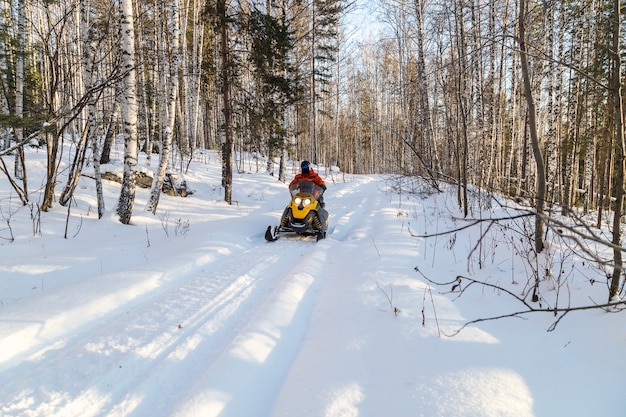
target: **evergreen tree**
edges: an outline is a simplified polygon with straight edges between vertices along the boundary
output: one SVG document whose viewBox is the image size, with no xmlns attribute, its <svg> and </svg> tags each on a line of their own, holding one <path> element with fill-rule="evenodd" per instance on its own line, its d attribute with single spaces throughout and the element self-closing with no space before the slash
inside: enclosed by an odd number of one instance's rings
<svg viewBox="0 0 626 417">
<path fill-rule="evenodd" d="M 317 117 L 317 99 L 330 93 L 329 84 L 332 77 L 333 65 L 336 61 L 338 50 L 339 22 L 341 13 L 344 8 L 341 0 L 314 0 L 311 4 L 310 56 L 310 133 L 312 148 L 311 158 L 314 163 L 318 163 Z"/>
<path fill-rule="evenodd" d="M 245 22 L 245 26 L 250 36 L 251 42 L 251 49 L 248 57 L 256 82 L 256 99 L 248 110 L 250 115 L 251 132 L 264 135 L 267 141 L 268 153 L 268 170 L 273 176 L 273 158 L 277 151 L 282 152 L 285 148 L 286 136 L 288 132 L 285 122 L 287 109 L 300 96 L 300 82 L 296 76 L 296 71 L 291 62 L 292 53 L 295 43 L 292 27 L 284 6 L 278 11 L 277 16 L 272 16 L 272 10 L 262 11 L 253 9 Z"/>
</svg>

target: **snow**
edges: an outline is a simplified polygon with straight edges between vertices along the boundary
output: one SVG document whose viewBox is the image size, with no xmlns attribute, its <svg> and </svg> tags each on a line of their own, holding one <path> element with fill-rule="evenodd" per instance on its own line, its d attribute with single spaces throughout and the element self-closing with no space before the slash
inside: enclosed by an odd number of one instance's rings
<svg viewBox="0 0 626 417">
<path fill-rule="evenodd" d="M 435 194 L 424 184 L 401 182 L 389 176 L 353 175 L 319 168 L 327 183 L 326 206 L 331 215 L 328 237 L 319 242 L 303 238 L 284 238 L 268 244 L 263 237 L 267 225 L 276 224 L 289 198 L 287 186 L 258 168 L 249 155 L 234 176 L 234 204 L 222 203 L 219 155 L 208 151 L 194 159 L 184 179 L 194 192 L 187 199 L 162 195 L 156 217 L 144 210 L 150 190 L 138 189 L 132 225 L 119 224 L 113 210 L 121 185 L 105 180 L 106 216 L 98 221 L 93 180 L 83 176 L 70 209 L 56 205 L 47 213 L 37 210 L 45 177 L 44 152 L 26 148 L 32 205 L 22 207 L 4 177 L 0 179 L 0 379 L 0 416 L 178 416 L 335 417 L 538 416 L 623 416 L 626 334 L 622 315 L 597 309 L 570 313 L 551 331 L 547 331 L 557 318 L 550 314 L 538 313 L 473 323 L 454 335 L 468 321 L 526 310 L 514 297 L 489 287 L 472 285 L 462 294 L 428 281 L 453 282 L 458 275 L 503 286 L 519 297 L 528 294 L 533 264 L 514 254 L 525 246 L 515 229 L 487 228 L 486 224 L 426 239 L 413 236 L 438 233 L 465 225 L 452 187 Z M 549 253 L 533 265 L 564 271 L 542 280 L 542 302 L 547 306 L 580 306 L 607 301 L 606 271 L 554 238 Z M 471 218 L 498 217 L 512 210 L 474 198 Z M 66 173 L 64 163 L 59 180 L 61 189 Z M 599 255 L 611 257 L 609 250 L 598 248 Z M 481 234 L 487 232 L 483 245 L 477 245 Z"/>
</svg>

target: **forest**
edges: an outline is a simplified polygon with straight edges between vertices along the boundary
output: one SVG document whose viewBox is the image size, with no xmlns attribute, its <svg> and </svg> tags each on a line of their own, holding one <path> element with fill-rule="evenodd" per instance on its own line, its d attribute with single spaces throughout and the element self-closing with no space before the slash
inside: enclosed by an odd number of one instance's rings
<svg viewBox="0 0 626 417">
<path fill-rule="evenodd" d="M 102 165 L 110 162 L 112 144 L 124 142 L 124 175 L 116 213 L 125 225 L 131 221 L 138 169 L 138 153 L 144 153 L 154 173 L 149 211 L 156 212 L 166 170 L 183 172 L 197 149 L 221 149 L 224 201 L 232 203 L 232 171 L 242 169 L 242 155 L 262 155 L 270 160 L 266 171 L 286 180 L 286 161 L 307 159 L 322 167 L 338 166 L 344 173 L 381 173 L 425 178 L 435 190 L 441 182 L 456 184 L 458 205 L 470 216 L 471 188 L 504 195 L 525 203 L 534 219 L 534 251 L 542 252 L 546 231 L 564 227 L 553 215 L 566 215 L 581 227 L 569 227 L 573 240 L 596 236 L 595 229 L 605 226 L 611 229 L 612 275 L 609 300 L 616 300 L 622 288 L 622 225 L 624 182 L 624 152 L 622 51 L 624 44 L 621 1 L 575 0 L 373 0 L 369 2 L 334 0 L 227 1 L 39 0 L 1 0 L 0 16 L 0 169 L 22 204 L 35 204 L 43 213 L 55 204 L 69 205 L 81 174 L 102 182 Z M 47 177 L 40 200 L 31 201 L 23 150 L 26 145 L 47 151 Z M 66 184 L 56 181 L 67 145 L 74 149 Z M 99 214 L 105 209 L 99 195 Z"/>
</svg>

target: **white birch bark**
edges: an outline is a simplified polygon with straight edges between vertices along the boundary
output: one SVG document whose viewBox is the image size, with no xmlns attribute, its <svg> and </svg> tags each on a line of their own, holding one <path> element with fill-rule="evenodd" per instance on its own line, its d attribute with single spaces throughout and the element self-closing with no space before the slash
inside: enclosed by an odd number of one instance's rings
<svg viewBox="0 0 626 417">
<path fill-rule="evenodd" d="M 168 94 L 167 119 L 164 137 L 162 143 L 159 166 L 153 178 L 151 193 L 147 206 L 147 210 L 155 214 L 156 212 L 167 168 L 174 133 L 176 113 L 176 108 L 178 92 L 178 76 L 179 44 L 180 32 L 178 0 L 174 0 L 171 4 L 172 21 L 174 25 L 171 46 L 171 63 L 168 65 L 169 69 L 169 82 L 170 82 Z"/>
<path fill-rule="evenodd" d="M 8 70 L 7 55 L 9 52 L 6 47 L 5 42 L 0 42 L 0 77 L 2 77 L 1 81 L 3 86 L 7 86 L 8 80 L 6 75 Z M 0 6 L 0 31 L 5 32 L 9 30 L 10 26 L 10 22 L 8 22 L 8 2 L 2 2 Z M 4 128 L 0 130 L 0 151 L 8 149 L 10 145 L 10 140 L 11 134 L 9 128 Z M 0 114 L 5 115 L 10 115 L 9 103 L 6 94 L 1 94 L 0 99 Z"/>
<path fill-rule="evenodd" d="M 184 104 L 182 113 L 184 117 L 183 129 L 184 137 L 180 144 L 181 149 L 183 153 L 188 152 L 191 157 L 193 150 L 192 123 L 191 119 L 193 110 L 192 105 L 192 91 L 189 66 L 189 55 L 186 37 L 181 40 L 183 46 L 181 54 L 181 69 L 184 75 L 183 80 L 182 79 L 184 95 L 182 98 Z M 187 9 L 183 17 L 182 27 L 184 32 L 188 34 L 189 10 Z"/>
<path fill-rule="evenodd" d="M 18 47 L 18 52 L 16 58 L 16 72 L 15 76 L 16 82 L 15 89 L 15 111 L 16 117 L 23 118 L 24 77 L 25 42 L 25 0 L 18 0 L 18 15 L 17 29 Z M 14 173 L 16 178 L 20 179 L 24 179 L 24 169 L 22 161 L 23 150 L 20 147 L 15 154 L 15 162 Z M 22 143 L 23 137 L 23 128 L 18 126 L 15 130 L 17 143 Z"/>
<path fill-rule="evenodd" d="M 205 27 L 202 16 L 202 12 L 203 2 L 197 1 L 194 4 L 193 44 L 191 61 L 192 73 L 187 76 L 191 80 L 192 96 L 195 99 L 191 101 L 191 116 L 191 136 L 190 140 L 193 150 L 198 146 L 200 102 L 201 92 L 202 65 L 204 46 L 204 39 Z"/>
<path fill-rule="evenodd" d="M 97 134 L 96 107 L 96 99 L 95 96 L 90 99 L 88 106 L 88 126 L 89 132 L 87 136 L 87 140 L 91 140 L 93 164 L 96 190 L 98 219 L 102 217 L 105 210 L 105 206 L 100 166 L 100 160 L 101 150 L 100 141 Z M 93 63 L 92 57 L 95 52 L 91 47 L 90 24 L 90 0 L 81 0 L 80 7 L 81 21 L 80 26 L 83 49 L 83 65 L 85 76 L 86 90 L 90 89 L 94 84 Z"/>
<path fill-rule="evenodd" d="M 124 145 L 124 170 L 121 190 L 117 208 L 117 213 L 121 222 L 128 225 L 131 221 L 136 189 L 136 173 L 135 168 L 137 164 L 137 123 L 138 113 L 136 91 L 135 44 L 133 9 L 132 0 L 121 0 L 121 14 L 120 18 L 121 34 L 121 41 L 122 69 L 126 74 L 124 78 L 124 88 L 121 95 L 121 110 L 123 126 Z"/>
</svg>

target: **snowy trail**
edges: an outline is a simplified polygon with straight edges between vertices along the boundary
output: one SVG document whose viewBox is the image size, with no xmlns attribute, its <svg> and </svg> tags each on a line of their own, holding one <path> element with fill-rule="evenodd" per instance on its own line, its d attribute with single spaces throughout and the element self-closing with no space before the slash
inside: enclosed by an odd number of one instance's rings
<svg viewBox="0 0 626 417">
<path fill-rule="evenodd" d="M 467 328 L 454 338 L 446 338 L 469 319 L 486 316 L 494 309 L 518 309 L 508 298 L 478 290 L 457 299 L 441 288 L 431 288 L 418 272 L 443 283 L 467 272 L 469 260 L 464 257 L 475 244 L 477 235 L 464 230 L 453 238 L 417 239 L 407 232 L 430 233 L 455 226 L 454 195 L 401 193 L 381 176 L 351 176 L 327 172 L 327 207 L 331 216 L 327 238 L 318 242 L 297 238 L 265 243 L 263 235 L 268 224 L 277 224 L 288 195 L 284 185 L 264 173 L 238 172 L 234 205 L 223 204 L 218 186 L 221 166 L 196 168 L 188 178 L 197 193 L 185 199 L 163 197 L 159 217 L 138 213 L 134 226 L 123 226 L 113 217 L 99 221 L 90 211 L 91 182 L 84 180 L 82 196 L 72 208 L 71 229 L 83 228 L 76 238 L 62 238 L 68 213 L 61 209 L 46 214 L 42 235 L 32 236 L 28 209 L 11 211 L 17 241 L 8 243 L 0 240 L 0 417 L 378 417 L 467 417 L 622 416 L 620 385 L 625 369 L 621 362 L 607 362 L 605 357 L 618 357 L 624 348 L 622 316 L 593 312 L 562 321 L 556 332 L 545 333 L 554 317 L 534 316 L 522 321 L 485 322 Z M 511 264 L 510 247 L 500 244 L 476 276 L 491 282 L 525 281 L 524 269 Z M 587 303 L 589 283 L 571 274 L 566 283 Z M 185 218 L 192 225 L 188 231 L 176 229 Z M 592 276 L 592 271 L 574 262 L 575 270 Z M 602 285 L 595 285 L 595 300 L 604 297 Z M 115 199 L 117 185 L 109 184 L 108 195 Z M 511 284 L 514 292 L 524 286 Z"/>
<path fill-rule="evenodd" d="M 373 344 L 382 345 L 381 351 L 393 356 L 393 325 L 394 315 L 382 294 L 372 287 L 375 281 L 384 286 L 390 271 L 377 271 L 377 261 L 382 256 L 390 256 L 385 247 L 375 241 L 378 235 L 385 232 L 385 222 L 379 221 L 385 215 L 383 207 L 388 207 L 385 194 L 376 188 L 381 183 L 371 183 L 363 191 L 368 198 L 355 201 L 354 211 L 349 212 L 339 219 L 333 236 L 339 243 L 329 256 L 321 273 L 327 277 L 327 287 L 312 313 L 306 342 L 290 370 L 271 415 L 278 416 L 357 416 L 360 403 L 371 397 L 381 397 L 377 393 L 385 392 L 398 376 L 400 370 L 384 365 L 386 358 L 380 357 L 382 372 L 374 377 L 374 373 L 381 371 L 378 365 L 370 361 L 368 353 Z M 370 332 L 355 335 L 351 330 L 360 322 L 369 320 L 372 324 Z M 379 410 L 370 415 L 393 415 L 393 404 L 381 403 Z M 374 324 L 380 316 L 388 318 L 391 327 L 379 331 Z M 358 263 L 345 264 L 344 259 L 359 259 Z M 363 315 L 363 305 L 371 316 Z M 409 395 L 404 401 L 410 401 Z"/>
<path fill-rule="evenodd" d="M 358 233 L 358 227 L 369 200 L 368 193 L 361 192 L 356 200 L 343 197 L 351 195 L 364 184 L 349 184 L 328 198 L 340 213 L 331 218 L 339 217 L 327 240 L 318 242 L 285 239 L 269 244 L 259 240 L 248 249 L 206 260 L 200 267 L 191 263 L 187 266 L 169 265 L 173 274 L 184 272 L 183 278 L 173 279 L 158 287 L 163 278 L 162 274 L 137 279 L 138 288 L 128 287 L 128 279 L 119 281 L 119 290 L 84 304 L 75 299 L 76 309 L 47 318 L 39 317 L 37 326 L 28 325 L 2 341 L 7 346 L 15 342 L 17 337 L 31 338 L 31 343 L 19 343 L 32 348 L 23 352 L 5 350 L 4 376 L 15 383 L 1 385 L 0 398 L 13 399 L 2 404 L 1 411 L 7 415 L 33 416 L 50 415 L 77 416 L 191 416 L 195 415 L 210 416 L 269 415 L 279 390 L 299 350 L 316 294 L 327 274 L 323 271 L 330 253 L 345 240 Z M 253 391 L 258 398 L 265 398 L 263 405 L 246 401 Z M 94 283 L 87 283 L 84 292 L 92 295 Z M 171 381 L 189 380 L 188 386 L 179 386 Z M 55 293 L 47 297 L 63 297 Z M 120 304 L 122 308 L 106 307 Z M 32 390 L 38 384 L 42 390 Z M 46 333 L 47 326 L 54 330 Z"/>
</svg>

